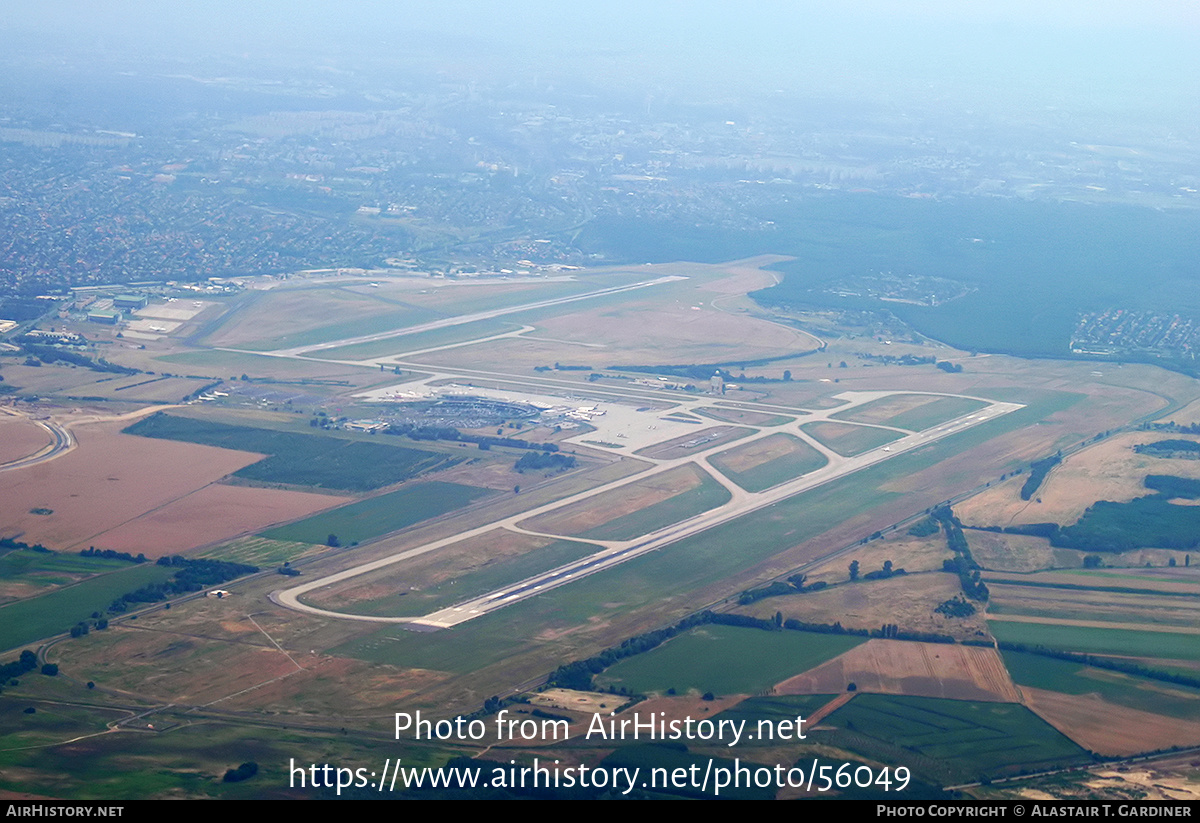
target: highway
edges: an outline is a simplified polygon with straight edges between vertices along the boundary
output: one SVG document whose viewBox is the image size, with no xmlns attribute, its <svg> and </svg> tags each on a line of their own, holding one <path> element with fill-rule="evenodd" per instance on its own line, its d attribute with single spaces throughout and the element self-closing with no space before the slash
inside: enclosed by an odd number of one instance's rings
<svg viewBox="0 0 1200 823">
<path fill-rule="evenodd" d="M 0 409 L 8 414 L 25 418 L 47 431 L 51 438 L 51 443 L 31 455 L 0 465 L 0 472 L 15 470 L 55 459 L 75 448 L 76 442 L 68 430 L 61 425 L 49 419 L 36 419 L 11 409 Z"/>
</svg>

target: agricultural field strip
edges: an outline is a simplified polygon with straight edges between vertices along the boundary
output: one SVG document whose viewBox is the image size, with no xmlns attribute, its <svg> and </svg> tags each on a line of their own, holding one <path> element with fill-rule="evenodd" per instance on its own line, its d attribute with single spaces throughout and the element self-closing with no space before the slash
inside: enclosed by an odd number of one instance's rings
<svg viewBox="0 0 1200 823">
<path fill-rule="evenodd" d="M 51 460 L 74 449 L 76 445 L 76 441 L 65 427 L 49 419 L 39 420 L 9 409 L 1 409 L 8 414 L 25 418 L 46 431 L 51 436 L 51 443 L 31 455 L 14 460 L 0 466 L 0 471 L 9 471 Z"/>
<path fill-rule="evenodd" d="M 1135 631 L 1175 634 L 1200 635 L 1200 627 L 1178 626 L 1166 624 L 1149 624 L 1111 621 L 1083 620 L 1042 616 L 1035 616 L 1008 614 L 988 614 L 988 622 L 1029 623 L 1045 626 L 1053 625 L 1070 627 L 1093 628 L 1108 630 Z"/>
<path fill-rule="evenodd" d="M 942 423 L 937 428 L 913 434 L 882 447 L 851 457 L 843 457 L 821 446 L 831 462 L 820 469 L 759 493 L 748 493 L 723 478 L 716 478 L 734 497 L 725 505 L 651 533 L 637 541 L 611 542 L 611 547 L 588 557 L 464 603 L 420 618 L 369 617 L 324 610 L 300 603 L 298 598 L 306 592 L 381 568 L 498 527 L 515 527 L 517 523 L 650 476 L 644 473 L 592 489 L 562 500 L 376 561 L 358 566 L 287 590 L 272 592 L 271 599 L 280 605 L 321 616 L 377 622 L 413 624 L 444 629 L 566 583 L 603 570 L 823 484 L 906 451 L 912 450 L 999 416 L 1023 408 L 1021 404 L 987 401 L 992 405 L 970 415 Z M 700 458 L 720 446 L 693 455 L 658 462 L 654 474 L 691 461 L 705 467 Z M 743 444 L 773 434 L 776 430 L 759 428 L 756 434 L 742 440 Z M 882 396 L 907 392 L 874 392 L 862 394 Z"/>
<path fill-rule="evenodd" d="M 450 317 L 405 328 L 318 344 L 277 350 L 268 354 L 279 356 L 297 355 L 306 352 L 314 352 L 350 345 L 373 342 L 485 320 L 529 310 L 558 306 L 602 296 L 607 296 L 636 290 L 656 285 L 689 279 L 679 275 L 670 275 L 647 281 L 601 289 L 581 294 L 567 296 Z"/>
</svg>

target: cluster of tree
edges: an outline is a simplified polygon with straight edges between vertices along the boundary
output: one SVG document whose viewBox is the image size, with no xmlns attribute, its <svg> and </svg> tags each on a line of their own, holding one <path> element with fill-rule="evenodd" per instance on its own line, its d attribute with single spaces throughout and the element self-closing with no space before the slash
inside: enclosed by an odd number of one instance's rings
<svg viewBox="0 0 1200 823">
<path fill-rule="evenodd" d="M 1122 503 L 1101 500 L 1089 507 L 1074 525 L 1054 529 L 1049 535 L 1049 542 L 1054 546 L 1092 552 L 1112 553 L 1147 547 L 1190 549 L 1200 546 L 1200 507 L 1173 505 L 1166 494 L 1160 493 Z M 1168 488 L 1184 488 L 1171 484 L 1163 484 Z"/>
<path fill-rule="evenodd" d="M 946 600 L 939 604 L 934 610 L 934 612 L 952 618 L 963 618 L 968 617 L 976 613 L 977 609 L 973 604 L 969 602 L 961 594 L 953 598 Z"/>
<path fill-rule="evenodd" d="M 1167 498 L 1178 498 L 1195 499 L 1200 497 L 1200 480 L 1166 475 L 1147 475 L 1143 482 L 1146 487 L 1158 492 Z"/>
<path fill-rule="evenodd" d="M 827 587 L 828 583 L 824 581 L 817 581 L 811 584 L 806 584 L 806 574 L 795 574 L 790 576 L 784 581 L 776 581 L 764 587 L 743 591 L 739 596 L 739 605 L 746 605 L 770 597 L 818 591 Z"/>
<path fill-rule="evenodd" d="M 866 580 L 878 580 L 906 574 L 906 571 L 902 568 L 894 568 L 892 560 L 885 560 L 881 569 L 865 573 L 862 578 Z"/>
<path fill-rule="evenodd" d="M 939 506 L 931 513 L 941 524 L 946 535 L 948 547 L 955 555 L 943 562 L 943 570 L 958 575 L 963 593 L 970 599 L 983 602 L 989 598 L 988 586 L 982 582 L 980 568 L 971 554 L 961 523 L 948 506 Z"/>
<path fill-rule="evenodd" d="M 549 452 L 529 452 L 516 461 L 514 468 L 519 474 L 527 470 L 537 470 L 564 471 L 576 465 L 576 458 L 571 455 L 558 454 Z"/>
<path fill-rule="evenodd" d="M 1054 455 L 1031 463 L 1030 473 L 1020 491 L 1021 498 L 1027 501 L 1031 499 L 1041 485 L 1044 479 L 1051 469 L 1061 462 L 1061 451 Z"/>
<path fill-rule="evenodd" d="M 560 666 L 553 672 L 548 680 L 550 686 L 581 690 L 591 690 L 593 677 L 619 660 L 647 651 L 691 628 L 711 622 L 714 613 L 705 611 L 690 616 L 669 627 L 628 638 L 617 647 L 607 649 L 592 657 Z"/>
<path fill-rule="evenodd" d="M 855 352 L 855 356 L 865 360 L 872 360 L 887 365 L 913 366 L 934 364 L 937 359 L 933 356 L 918 356 L 910 354 L 897 355 L 885 354 L 878 354 L 870 352 Z"/>
<path fill-rule="evenodd" d="M 117 552 L 113 550 L 98 550 L 94 547 L 79 551 L 80 556 L 87 557 L 96 557 L 105 559 L 120 560 L 133 563 L 144 563 L 148 560 L 142 552 L 135 556 L 126 552 Z"/>
<path fill-rule="evenodd" d="M 128 610 L 130 604 L 159 602 L 172 596 L 199 591 L 206 587 L 218 584 L 259 571 L 258 567 L 226 561 L 207 559 L 190 560 L 177 555 L 158 559 L 157 564 L 177 569 L 171 578 L 161 583 L 152 583 L 114 599 L 107 609 L 110 614 L 121 614 Z"/>
<path fill-rule="evenodd" d="M 909 528 L 906 532 L 910 535 L 918 537 L 925 537 L 937 534 L 940 530 L 940 526 L 938 520 L 931 516 L 928 516 L 923 519 Z"/>
<path fill-rule="evenodd" d="M 30 545 L 10 538 L 0 538 L 0 549 L 20 549 L 47 554 L 55 554 L 56 552 L 47 548 L 43 545 L 39 543 Z"/>
<path fill-rule="evenodd" d="M 961 364 L 955 364 L 948 361 L 940 361 L 936 363 L 936 368 L 948 373 L 960 373 L 964 370 Z"/>
<path fill-rule="evenodd" d="M 111 363 L 102 358 L 94 360 L 76 352 L 45 345 L 22 341 L 22 349 L 31 356 L 37 358 L 46 363 L 51 363 L 59 361 L 101 372 L 114 373 L 129 375 L 140 374 L 140 370 Z"/>
<path fill-rule="evenodd" d="M 560 371 L 589 371 L 593 368 L 588 365 L 565 365 L 555 362 L 552 367 L 543 365 L 534 367 L 535 372 Z"/>
<path fill-rule="evenodd" d="M 37 665 L 37 657 L 31 650 L 23 650 L 17 660 L 4 664 L 0 664 L 0 692 L 2 692 L 2 686 L 19 677 L 35 669 Z"/>
<path fill-rule="evenodd" d="M 417 441 L 425 440 L 430 441 L 442 440 L 475 443 L 484 448 L 495 446 L 552 452 L 556 452 L 560 449 L 556 443 L 539 443 L 513 438 L 469 434 L 461 432 L 456 428 L 445 426 L 416 425 L 408 423 L 390 425 L 384 433 L 395 435 L 403 435 Z"/>
<path fill-rule="evenodd" d="M 1200 458 L 1200 443 L 1186 440 L 1170 439 L 1146 444 L 1135 445 L 1134 449 L 1136 453 L 1162 457 L 1186 457 L 1194 459 Z"/>
<path fill-rule="evenodd" d="M 242 782 L 250 779 L 258 773 L 259 768 L 257 763 L 253 761 L 249 761 L 241 764 L 235 769 L 230 769 L 226 771 L 223 777 L 223 782 L 229 783 Z"/>
</svg>

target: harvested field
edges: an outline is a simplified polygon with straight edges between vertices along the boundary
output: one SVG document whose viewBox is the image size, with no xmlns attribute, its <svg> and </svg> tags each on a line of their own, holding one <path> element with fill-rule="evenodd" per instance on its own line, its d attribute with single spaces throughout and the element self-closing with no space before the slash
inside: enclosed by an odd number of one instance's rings
<svg viewBox="0 0 1200 823">
<path fill-rule="evenodd" d="M 728 426 L 719 426 L 702 429 L 650 446 L 637 450 L 635 454 L 656 459 L 668 460 L 687 456 L 696 452 L 713 448 L 754 433 L 746 428 Z"/>
<path fill-rule="evenodd" d="M 51 444 L 52 438 L 46 430 L 31 420 L 21 416 L 0 413 L 0 465 L 33 455 Z"/>
<path fill-rule="evenodd" d="M 845 692 L 849 683 L 855 683 L 859 692 L 1001 702 L 1019 702 L 1019 696 L 998 653 L 992 648 L 878 639 L 871 640 L 814 669 L 777 684 L 774 691 L 779 694 L 836 694 Z"/>
<path fill-rule="evenodd" d="M 881 540 L 873 540 L 812 568 L 808 573 L 807 584 L 821 581 L 834 585 L 846 582 L 848 578 L 848 567 L 851 562 L 858 561 L 861 574 L 881 569 L 885 560 L 891 560 L 895 569 L 903 569 L 909 573 L 943 570 L 943 562 L 950 554 L 945 539 L 940 533 L 922 538 L 902 533 L 891 534 Z"/>
<path fill-rule="evenodd" d="M 804 431 L 826 446 L 844 456 L 853 456 L 887 444 L 903 436 L 901 433 L 887 429 L 827 421 L 823 421 L 801 425 Z"/>
<path fill-rule="evenodd" d="M 961 588 L 955 575 L 932 572 L 834 586 L 818 592 L 765 598 L 750 605 L 737 608 L 736 612 L 770 620 L 778 610 L 785 619 L 794 618 L 804 622 L 829 623 L 839 621 L 847 628 L 876 629 L 885 624 L 896 624 L 905 630 L 936 632 L 961 638 L 974 637 L 978 631 L 987 632 L 987 626 L 981 611 L 967 618 L 949 618 L 934 612 L 937 605 L 960 594 Z"/>
<path fill-rule="evenodd" d="M 619 519 L 636 513 L 702 487 L 705 482 L 715 485 L 714 481 L 695 465 L 685 465 L 649 476 L 560 509 L 519 523 L 522 528 L 545 533 L 579 536 Z"/>
<path fill-rule="evenodd" d="M 1052 548 L 1047 539 L 1026 535 L 1017 535 L 971 530 L 967 530 L 965 535 L 974 558 L 983 568 L 1003 572 L 1029 572 L 1058 567 L 1074 568 L 1082 565 L 1082 554 L 1073 550 Z"/>
<path fill-rule="evenodd" d="M 759 492 L 822 467 L 827 463 L 826 457 L 799 438 L 789 434 L 777 433 L 720 453 L 709 458 L 709 462 L 741 487 L 751 492 Z"/>
<path fill-rule="evenodd" d="M 20 535 L 25 542 L 40 542 L 54 549 L 86 548 L 91 538 L 174 502 L 261 458 L 257 455 L 186 443 L 138 437 L 119 433 L 128 421 L 83 423 L 72 428 L 79 447 L 57 459 L 0 474 L 0 498 L 2 502 L 6 536 Z M 245 532 L 240 523 L 219 521 L 207 523 L 207 530 L 193 545 Z M 37 506 L 54 510 L 48 517 L 28 513 Z M 137 549 L 149 553 L 152 545 Z"/>
<path fill-rule="evenodd" d="M 784 416 L 724 407 L 705 407 L 695 409 L 695 413 L 725 422 L 742 424 L 750 426 L 757 426 L 770 427 L 782 425 L 792 421 L 793 417 Z"/>
<path fill-rule="evenodd" d="M 1022 500 L 1018 494 L 1028 474 L 1018 475 L 956 506 L 955 511 L 965 525 L 998 526 L 1050 522 L 1066 525 L 1077 522 L 1087 507 L 1100 500 L 1127 502 L 1153 493 L 1143 482 L 1147 474 L 1160 474 L 1200 479 L 1200 461 L 1165 458 L 1136 453 L 1132 446 L 1167 439 L 1187 439 L 1200 441 L 1200 437 L 1139 431 L 1116 435 L 1069 456 L 1050 471 L 1031 501 Z"/>
<path fill-rule="evenodd" d="M 1200 723 L 1152 713 L 1111 703 L 1094 694 L 1080 695 L 1059 693 L 1025 686 L 1021 688 L 1025 705 L 1065 735 L 1084 748 L 1109 757 L 1125 756 L 1173 747 L 1188 747 L 1200 745 Z"/>
<path fill-rule="evenodd" d="M 144 553 L 151 558 L 183 552 L 189 549 L 306 516 L 350 502 L 351 498 L 295 491 L 213 484 L 113 528 L 89 537 L 87 542 L 99 549 L 111 549 L 123 552 Z"/>
<path fill-rule="evenodd" d="M 1163 632 L 1175 627 L 1190 628 L 1200 623 L 1200 595 L 1195 586 L 1167 581 L 1134 579 L 1115 577 L 1097 579 L 1088 575 L 1046 573 L 1028 576 L 1033 580 L 986 575 L 985 580 L 991 592 L 989 615 L 993 620 L 1020 622 L 1025 618 L 1044 618 L 1047 623 L 1069 621 L 1079 625 L 1156 627 Z"/>
</svg>

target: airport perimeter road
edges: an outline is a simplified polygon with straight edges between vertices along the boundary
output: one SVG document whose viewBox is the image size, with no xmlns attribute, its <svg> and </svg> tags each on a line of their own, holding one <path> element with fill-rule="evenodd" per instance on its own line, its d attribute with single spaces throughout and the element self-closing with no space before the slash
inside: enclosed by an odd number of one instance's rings
<svg viewBox="0 0 1200 823">
<path fill-rule="evenodd" d="M 852 473 L 1024 407 L 1020 404 L 995 402 L 984 409 L 962 416 L 864 453 L 831 462 L 819 469 L 760 493 L 741 493 L 724 505 L 659 530 L 634 541 L 605 541 L 601 550 L 585 558 L 423 617 L 381 617 L 349 614 L 310 606 L 299 602 L 301 595 L 503 526 L 515 527 L 518 522 L 648 476 L 643 473 L 551 504 L 376 561 L 362 565 L 269 595 L 276 604 L 315 615 L 370 622 L 404 624 L 427 628 L 447 628 L 609 568 Z M 664 462 L 661 467 L 700 460 L 701 454 Z"/>
<path fill-rule="evenodd" d="M 52 442 L 35 453 L 31 455 L 11 461 L 0 466 L 0 472 L 22 468 L 51 460 L 73 449 L 75 445 L 75 440 L 66 428 L 51 420 L 36 420 L 24 415 L 9 410 L 5 410 L 8 414 L 24 417 L 45 430 L 50 434 Z"/>
<path fill-rule="evenodd" d="M 252 352 L 256 354 L 267 354 L 275 356 L 293 356 L 346 346 L 379 341 L 485 320 L 525 311 L 561 305 L 616 294 L 687 279 L 681 275 L 669 275 L 646 281 L 596 290 L 584 293 L 446 318 L 400 329 L 312 345 L 302 346 L 268 352 Z M 241 351 L 236 349 L 221 349 L 232 351 Z"/>
</svg>

